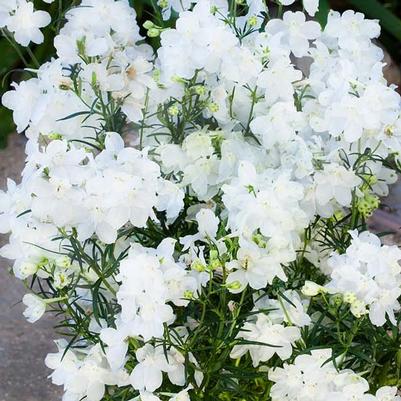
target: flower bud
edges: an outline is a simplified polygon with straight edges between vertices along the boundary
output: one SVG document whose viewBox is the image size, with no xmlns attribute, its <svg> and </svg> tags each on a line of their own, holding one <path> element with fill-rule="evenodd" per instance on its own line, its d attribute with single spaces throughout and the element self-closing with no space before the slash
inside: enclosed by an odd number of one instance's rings
<svg viewBox="0 0 401 401">
<path fill-rule="evenodd" d="M 159 6 L 164 9 L 168 7 L 169 5 L 169 4 L 168 0 L 159 0 L 158 3 Z"/>
<path fill-rule="evenodd" d="M 167 111 L 170 116 L 176 116 L 178 115 L 180 111 L 177 105 L 178 104 L 173 104 L 173 105 L 169 107 Z"/>
<path fill-rule="evenodd" d="M 313 297 L 321 293 L 326 293 L 327 291 L 325 288 L 311 281 L 306 281 L 304 285 L 301 290 L 301 291 L 304 295 Z"/>
<path fill-rule="evenodd" d="M 150 29 L 149 29 L 147 33 L 148 37 L 152 38 L 157 37 L 160 35 L 160 30 L 156 28 L 152 28 Z"/>
<path fill-rule="evenodd" d="M 201 96 L 205 94 L 206 90 L 204 85 L 197 85 L 193 87 L 193 91 L 197 94 Z"/>
<path fill-rule="evenodd" d="M 147 20 L 143 25 L 143 27 L 147 30 L 148 30 L 152 28 L 155 26 L 153 22 L 149 20 Z"/>
</svg>

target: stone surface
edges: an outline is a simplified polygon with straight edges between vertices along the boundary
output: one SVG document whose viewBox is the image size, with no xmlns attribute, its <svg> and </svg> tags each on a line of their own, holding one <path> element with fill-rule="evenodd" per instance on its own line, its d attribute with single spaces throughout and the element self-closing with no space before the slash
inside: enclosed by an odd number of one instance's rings
<svg viewBox="0 0 401 401">
<path fill-rule="evenodd" d="M 24 308 L 20 301 L 25 293 L 23 283 L 17 280 L 9 273 L 8 269 L 10 262 L 0 257 L 0 401 L 56 401 L 61 400 L 61 393 L 59 388 L 53 385 L 47 377 L 50 372 L 44 365 L 44 359 L 47 353 L 57 350 L 51 340 L 57 336 L 52 329 L 52 323 L 51 316 L 47 316 L 35 324 L 31 324 L 26 321 L 22 314 Z M 23 167 L 25 139 L 23 135 L 10 135 L 9 147 L 5 150 L 0 150 L 0 188 L 3 189 L 6 183 L 6 176 L 18 181 Z M 0 245 L 4 244 L 6 240 L 5 236 L 0 236 Z"/>
</svg>

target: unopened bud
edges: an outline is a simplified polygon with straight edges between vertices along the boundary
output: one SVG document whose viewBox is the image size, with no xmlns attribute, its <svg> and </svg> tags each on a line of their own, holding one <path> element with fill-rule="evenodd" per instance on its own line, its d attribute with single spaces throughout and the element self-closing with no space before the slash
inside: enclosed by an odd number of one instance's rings
<svg viewBox="0 0 401 401">
<path fill-rule="evenodd" d="M 147 20 L 143 25 L 143 27 L 147 30 L 148 30 L 152 28 L 155 26 L 153 22 L 149 20 Z"/>
<path fill-rule="evenodd" d="M 167 111 L 170 116 L 176 116 L 178 115 L 180 111 L 177 105 L 175 104 L 173 104 L 173 105 L 169 107 Z"/>
<path fill-rule="evenodd" d="M 160 35 L 160 30 L 156 28 L 152 28 L 150 29 L 149 29 L 147 33 L 148 37 L 152 38 L 157 37 Z"/>
<path fill-rule="evenodd" d="M 326 293 L 327 291 L 325 288 L 311 281 L 306 281 L 304 285 L 301 290 L 302 293 L 307 296 L 315 296 L 321 293 Z"/>
</svg>

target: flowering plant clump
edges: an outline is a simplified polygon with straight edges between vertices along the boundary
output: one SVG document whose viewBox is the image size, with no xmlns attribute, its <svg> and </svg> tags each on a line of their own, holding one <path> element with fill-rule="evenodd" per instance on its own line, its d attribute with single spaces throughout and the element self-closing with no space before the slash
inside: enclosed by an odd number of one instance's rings
<svg viewBox="0 0 401 401">
<path fill-rule="evenodd" d="M 154 8 L 155 20 L 145 22 L 143 30 L 159 44 L 154 52 L 140 33 L 134 9 L 124 0 L 84 0 L 66 14 L 66 21 L 55 40 L 58 57 L 38 68 L 33 79 L 17 84 L 3 96 L 3 104 L 12 110 L 18 131 L 27 132 L 26 163 L 20 185 L 9 180 L 7 192 L 0 193 L 0 232 L 10 234 L 9 243 L 1 249 L 1 255 L 14 260 L 13 273 L 30 288 L 23 300 L 27 320 L 35 323 L 46 311 L 55 313 L 62 339 L 57 342 L 58 351 L 46 357 L 52 381 L 65 389 L 64 401 L 194 401 L 201 400 L 246 401 L 395 401 L 401 381 L 401 249 L 382 244 L 379 237 L 367 231 L 366 221 L 388 191 L 401 167 L 401 98 L 383 77 L 382 50 L 371 42 L 381 33 L 378 23 L 352 11 L 330 13 L 324 29 L 310 18 L 317 11 L 318 1 L 303 1 L 305 12 L 285 10 L 292 0 L 270 5 L 261 0 L 160 1 Z M 41 40 L 37 29 L 48 22 L 44 14 L 35 14 L 29 2 L 3 2 L 1 20 L 21 44 Z M 300 57 L 308 61 L 308 68 L 299 69 Z"/>
</svg>

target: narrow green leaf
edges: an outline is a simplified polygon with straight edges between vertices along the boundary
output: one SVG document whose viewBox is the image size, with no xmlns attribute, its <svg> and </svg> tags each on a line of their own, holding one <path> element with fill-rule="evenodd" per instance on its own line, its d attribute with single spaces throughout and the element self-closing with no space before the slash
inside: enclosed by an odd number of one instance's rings
<svg viewBox="0 0 401 401">
<path fill-rule="evenodd" d="M 319 3 L 319 9 L 315 16 L 316 20 L 319 22 L 322 27 L 323 29 L 327 23 L 328 16 L 330 9 L 330 7 L 329 0 L 320 0 Z"/>
</svg>

